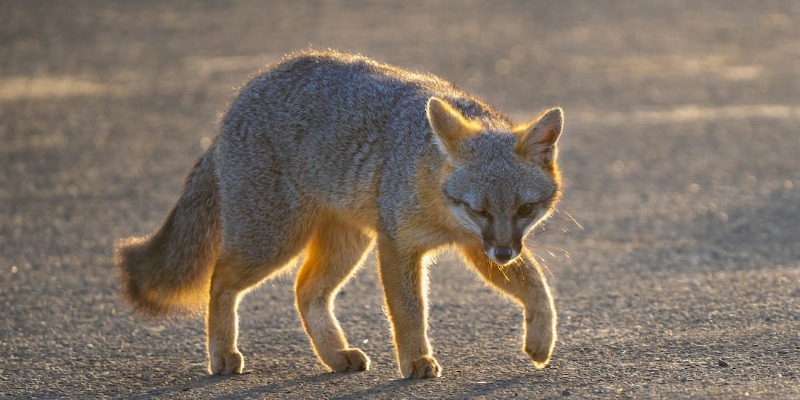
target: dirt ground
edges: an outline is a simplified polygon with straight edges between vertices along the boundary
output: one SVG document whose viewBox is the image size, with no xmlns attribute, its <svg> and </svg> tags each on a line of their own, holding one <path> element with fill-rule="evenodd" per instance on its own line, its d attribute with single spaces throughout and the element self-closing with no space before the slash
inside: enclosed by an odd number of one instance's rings
<svg viewBox="0 0 800 400">
<path fill-rule="evenodd" d="M 800 398 L 800 24 L 800 5 L 795 1 L 439 1 L 136 1 L 2 1 L 0 9 L 0 397 L 5 398 L 771 398 Z M 214 135 L 218 114 L 252 72 L 291 51 L 310 47 L 357 51 L 388 62 L 441 75 L 479 95 L 521 122 L 547 106 L 563 106 L 567 124 L 560 144 L 566 191 L 559 212 L 529 244 L 548 266 L 560 315 L 558 344 L 550 367 L 538 372 L 521 351 L 522 317 L 518 307 L 494 293 L 454 258 L 443 257 L 431 270 L 431 336 L 445 373 L 439 380 L 413 381 L 399 379 L 373 259 L 339 295 L 336 309 L 351 342 L 371 356 L 375 367 L 364 373 L 330 374 L 316 361 L 293 307 L 292 276 L 285 276 L 250 293 L 242 303 L 240 347 L 247 360 L 247 374 L 230 378 L 207 377 L 203 319 L 149 320 L 134 316 L 118 297 L 111 251 L 115 239 L 156 229 L 176 200 L 187 172 Z"/>
</svg>

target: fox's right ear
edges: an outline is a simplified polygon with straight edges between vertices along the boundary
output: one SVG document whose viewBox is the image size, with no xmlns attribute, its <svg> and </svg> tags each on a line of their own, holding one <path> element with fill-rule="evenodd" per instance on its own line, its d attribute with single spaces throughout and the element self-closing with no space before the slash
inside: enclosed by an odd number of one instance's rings
<svg viewBox="0 0 800 400">
<path fill-rule="evenodd" d="M 562 132 L 563 122 L 563 113 L 562 109 L 557 107 L 548 111 L 538 118 L 532 123 L 528 125 L 517 127 L 514 132 L 519 138 L 515 149 L 518 155 L 524 159 L 544 167 L 548 167 L 552 166 L 556 159 L 557 153 L 557 141 Z"/>
<path fill-rule="evenodd" d="M 427 107 L 427 117 L 430 125 L 434 133 L 434 138 L 438 146 L 444 155 L 452 162 L 459 160 L 459 145 L 462 140 L 475 135 L 480 131 L 480 125 L 464 118 L 462 114 L 445 101 L 436 97 L 432 97 L 428 100 Z"/>
</svg>

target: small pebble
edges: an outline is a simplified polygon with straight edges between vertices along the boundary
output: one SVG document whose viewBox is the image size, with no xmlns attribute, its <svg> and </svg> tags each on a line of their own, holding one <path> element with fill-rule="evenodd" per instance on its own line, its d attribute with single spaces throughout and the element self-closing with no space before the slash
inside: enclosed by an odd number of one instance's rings
<svg viewBox="0 0 800 400">
<path fill-rule="evenodd" d="M 722 360 L 719 360 L 718 363 L 719 366 L 722 367 L 728 367 L 729 365 L 726 361 Z"/>
</svg>

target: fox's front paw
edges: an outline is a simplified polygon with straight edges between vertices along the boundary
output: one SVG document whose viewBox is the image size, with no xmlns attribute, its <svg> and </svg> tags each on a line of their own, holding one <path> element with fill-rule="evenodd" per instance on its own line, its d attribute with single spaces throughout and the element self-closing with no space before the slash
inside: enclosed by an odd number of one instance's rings
<svg viewBox="0 0 800 400">
<path fill-rule="evenodd" d="M 226 352 L 213 351 L 210 355 L 210 373 L 216 375 L 222 375 L 241 374 L 244 366 L 244 362 L 242 354 L 238 351 Z"/>
<path fill-rule="evenodd" d="M 419 358 L 403 368 L 402 374 L 404 378 L 418 379 L 427 378 L 436 378 L 441 376 L 442 369 L 437 361 L 431 356 L 426 355 Z"/>
<path fill-rule="evenodd" d="M 370 358 L 358 348 L 349 348 L 342 350 L 338 353 L 339 359 L 329 365 L 333 371 L 338 372 L 365 371 L 369 369 L 370 365 Z"/>
<path fill-rule="evenodd" d="M 554 323 L 551 318 L 543 318 L 540 321 L 534 320 L 529 321 L 526 328 L 526 337 L 524 351 L 531 359 L 537 369 L 542 369 L 549 363 L 556 340 L 556 333 Z"/>
</svg>

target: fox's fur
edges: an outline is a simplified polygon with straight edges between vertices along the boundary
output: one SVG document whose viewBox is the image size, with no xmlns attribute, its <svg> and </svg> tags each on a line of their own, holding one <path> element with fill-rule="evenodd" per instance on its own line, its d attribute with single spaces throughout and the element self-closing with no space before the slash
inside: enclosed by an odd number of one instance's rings
<svg viewBox="0 0 800 400">
<path fill-rule="evenodd" d="M 284 57 L 245 85 L 222 120 L 220 134 L 195 166 L 186 183 L 184 193 L 162 227 L 151 236 L 119 240 L 115 252 L 124 294 L 136 311 L 155 316 L 206 308 L 210 373 L 221 374 L 241 373 L 244 363 L 237 347 L 237 306 L 242 294 L 303 257 L 296 284 L 296 305 L 318 358 L 333 371 L 367 370 L 371 360 L 359 349 L 350 347 L 332 310 L 336 293 L 363 262 L 368 250 L 377 244 L 379 266 L 401 374 L 411 378 L 436 377 L 442 372 L 427 338 L 427 295 L 424 259 L 428 253 L 447 246 L 458 249 L 467 263 L 491 284 L 520 303 L 525 309 L 525 350 L 539 369 L 548 364 L 556 338 L 556 313 L 548 286 L 532 255 L 522 246 L 525 235 L 554 208 L 561 191 L 556 145 L 563 125 L 562 110 L 555 108 L 520 126 L 477 98 L 432 75 L 411 72 L 352 54 L 310 51 Z"/>
</svg>

